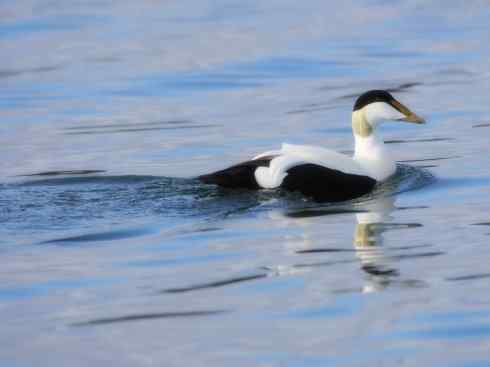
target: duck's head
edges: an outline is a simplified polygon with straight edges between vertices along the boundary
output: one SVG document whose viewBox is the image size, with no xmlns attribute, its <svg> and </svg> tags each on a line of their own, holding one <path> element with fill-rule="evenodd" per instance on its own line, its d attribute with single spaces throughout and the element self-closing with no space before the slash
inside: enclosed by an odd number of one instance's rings
<svg viewBox="0 0 490 367">
<path fill-rule="evenodd" d="M 420 124 L 426 123 L 424 119 L 418 116 L 397 100 L 388 92 L 383 90 L 371 90 L 360 95 L 354 104 L 352 120 L 354 134 L 365 137 L 370 135 L 375 127 L 381 122 L 390 120 L 395 121 L 401 121 Z"/>
</svg>

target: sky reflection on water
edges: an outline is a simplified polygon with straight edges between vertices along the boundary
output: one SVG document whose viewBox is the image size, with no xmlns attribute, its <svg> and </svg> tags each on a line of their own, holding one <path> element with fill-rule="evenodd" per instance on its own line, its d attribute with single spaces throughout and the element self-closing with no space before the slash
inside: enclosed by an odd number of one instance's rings
<svg viewBox="0 0 490 367">
<path fill-rule="evenodd" d="M 1 123 L 0 242 L 0 306 L 2 313 L 0 364 L 8 366 L 76 366 L 116 364 L 120 366 L 185 365 L 250 366 L 407 365 L 487 366 L 489 333 L 488 202 L 489 185 L 488 142 L 489 51 L 488 4 L 484 1 L 342 1 L 217 1 L 70 2 L 27 0 L 19 2 L 0 1 L 0 105 Z M 285 142 L 323 145 L 342 152 L 352 152 L 350 113 L 357 94 L 371 88 L 386 88 L 429 120 L 423 128 L 388 123 L 382 130 L 396 160 L 406 167 L 379 195 L 338 206 L 318 206 L 292 194 L 232 192 L 199 185 L 191 177 L 234 163 Z"/>
</svg>

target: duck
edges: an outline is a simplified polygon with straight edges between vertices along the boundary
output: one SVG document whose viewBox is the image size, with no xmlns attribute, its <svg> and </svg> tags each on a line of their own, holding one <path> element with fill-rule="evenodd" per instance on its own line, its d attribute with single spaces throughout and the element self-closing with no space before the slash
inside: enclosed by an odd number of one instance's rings
<svg viewBox="0 0 490 367">
<path fill-rule="evenodd" d="M 386 180 L 396 172 L 396 164 L 377 129 L 383 122 L 390 121 L 424 124 L 425 120 L 413 112 L 385 90 L 370 90 L 360 95 L 354 103 L 352 114 L 352 129 L 355 145 L 355 150 L 352 156 L 317 146 L 289 144 L 283 143 L 280 149 L 263 152 L 248 160 L 224 169 L 197 177 L 202 183 L 232 189 L 246 189 L 250 190 L 277 189 L 300 193 L 305 197 L 317 202 L 338 202 L 358 198 L 371 192 L 377 184 Z"/>
</svg>

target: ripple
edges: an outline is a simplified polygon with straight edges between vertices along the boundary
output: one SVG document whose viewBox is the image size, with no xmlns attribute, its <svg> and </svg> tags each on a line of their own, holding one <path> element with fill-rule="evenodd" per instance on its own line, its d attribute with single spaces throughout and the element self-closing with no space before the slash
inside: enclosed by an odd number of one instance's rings
<svg viewBox="0 0 490 367">
<path fill-rule="evenodd" d="M 155 131 L 176 130 L 199 129 L 216 127 L 220 127 L 222 125 L 214 124 L 201 124 L 199 125 L 183 125 L 177 126 L 155 127 L 140 127 L 128 128 L 124 129 L 122 128 L 117 129 L 97 130 L 93 130 L 73 131 L 65 132 L 65 135 L 83 135 L 104 134 L 123 133 L 140 132 Z"/>
<path fill-rule="evenodd" d="M 117 123 L 111 124 L 89 125 L 84 125 L 70 126 L 62 129 L 69 131 L 74 130 L 109 129 L 127 128 L 144 127 L 162 126 L 173 125 L 179 125 L 196 124 L 190 120 L 168 120 L 166 121 L 155 121 L 151 122 L 131 123 Z"/>
<path fill-rule="evenodd" d="M 488 127 L 490 127 L 490 123 L 481 123 L 479 124 L 474 125 L 471 127 L 475 128 Z"/>
<path fill-rule="evenodd" d="M 233 285 L 239 283 L 246 282 L 263 278 L 267 277 L 267 274 L 256 274 L 254 275 L 250 275 L 246 276 L 236 277 L 226 279 L 212 282 L 204 283 L 197 284 L 184 287 L 174 288 L 170 288 L 160 291 L 160 293 L 181 293 L 199 290 L 222 287 L 224 286 Z"/>
<path fill-rule="evenodd" d="M 76 175 L 85 175 L 101 173 L 105 173 L 107 171 L 103 170 L 63 170 L 59 171 L 48 171 L 44 172 L 36 173 L 21 175 L 15 176 L 17 177 L 21 177 L 40 176 L 55 176 Z"/>
<path fill-rule="evenodd" d="M 40 186 L 65 186 L 86 184 L 105 185 L 134 184 L 151 181 L 160 179 L 158 176 L 126 175 L 118 176 L 103 175 L 93 176 L 85 176 L 83 175 L 99 171 L 97 170 L 87 170 L 82 172 L 82 177 L 79 177 L 77 171 L 55 171 L 44 173 L 28 175 L 23 176 L 50 176 L 67 175 L 63 172 L 74 172 L 73 175 L 78 177 L 61 177 L 34 180 L 23 182 L 19 184 L 19 187 Z"/>
<path fill-rule="evenodd" d="M 477 280 L 481 279 L 490 278 L 490 273 L 479 273 L 477 274 L 472 274 L 454 277 L 451 277 L 445 279 L 448 281 L 462 281 Z"/>
<path fill-rule="evenodd" d="M 117 230 L 105 232 L 94 233 L 84 234 L 80 235 L 54 239 L 41 242 L 39 244 L 60 244 L 81 243 L 90 242 L 111 241 L 138 237 L 151 234 L 156 232 L 155 230 L 147 229 L 125 229 L 121 230 Z"/>
<path fill-rule="evenodd" d="M 226 310 L 202 310 L 200 311 L 191 311 L 151 313 L 133 314 L 126 315 L 117 317 L 112 317 L 95 319 L 87 321 L 74 323 L 70 324 L 70 326 L 93 326 L 109 324 L 120 323 L 149 320 L 160 319 L 190 318 L 212 316 L 222 314 L 230 312 Z"/>
<path fill-rule="evenodd" d="M 385 90 L 391 93 L 403 93 L 415 87 L 417 87 L 423 85 L 423 83 L 419 82 L 406 82 L 408 83 L 403 83 L 397 86 L 385 88 Z M 359 97 L 360 93 L 354 93 L 350 94 L 346 94 L 336 98 L 336 100 L 340 100 L 353 99 Z"/>
<path fill-rule="evenodd" d="M 432 142 L 454 141 L 455 139 L 454 138 L 444 137 L 435 137 L 433 138 L 410 139 L 401 139 L 385 140 L 385 144 L 399 144 L 410 143 L 431 142 Z"/>
<path fill-rule="evenodd" d="M 431 158 L 417 159 L 403 160 L 397 161 L 400 163 L 410 163 L 425 162 L 436 161 L 453 159 L 457 158 L 461 158 L 461 156 L 450 156 L 446 157 L 439 157 Z"/>
</svg>

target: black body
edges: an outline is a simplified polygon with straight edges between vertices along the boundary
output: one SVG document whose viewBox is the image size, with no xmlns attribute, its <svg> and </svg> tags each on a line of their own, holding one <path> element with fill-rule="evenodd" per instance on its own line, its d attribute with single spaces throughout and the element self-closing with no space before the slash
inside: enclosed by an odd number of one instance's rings
<svg viewBox="0 0 490 367">
<path fill-rule="evenodd" d="M 293 167 L 288 170 L 288 174 L 284 179 L 280 187 L 290 191 L 297 191 L 308 197 L 318 202 L 332 202 L 343 201 L 359 197 L 369 192 L 374 188 L 376 181 L 370 177 L 346 173 L 318 165 L 314 164 L 303 164 Z"/>
<path fill-rule="evenodd" d="M 318 165 L 314 164 L 300 164 L 300 165 L 290 168 L 280 187 L 288 191 L 299 192 L 317 202 L 332 202 L 343 201 L 359 197 L 369 192 L 374 188 L 376 181 L 370 177 L 346 173 Z M 239 188 L 252 189 L 256 190 L 261 188 L 255 180 L 255 170 L 260 166 L 268 167 L 273 157 L 265 157 L 260 159 L 248 161 L 241 163 L 220 171 L 197 177 L 202 182 L 208 184 L 215 184 L 222 187 L 231 188 Z"/>
</svg>

